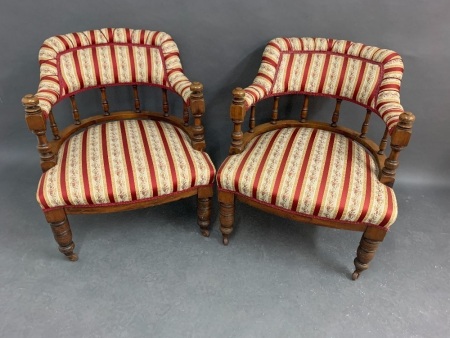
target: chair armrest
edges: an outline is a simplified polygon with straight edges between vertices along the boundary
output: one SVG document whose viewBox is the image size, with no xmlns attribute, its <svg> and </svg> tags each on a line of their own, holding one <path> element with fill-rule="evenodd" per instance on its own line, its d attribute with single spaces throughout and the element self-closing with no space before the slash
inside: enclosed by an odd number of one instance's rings
<svg viewBox="0 0 450 338">
<path fill-rule="evenodd" d="M 415 120 L 415 116 L 410 112 L 403 112 L 399 117 L 399 122 L 395 126 L 392 133 L 391 138 L 391 151 L 389 157 L 385 161 L 384 166 L 382 169 L 380 177 L 380 181 L 385 184 L 391 187 L 394 185 L 395 180 L 396 170 L 399 165 L 398 159 L 401 151 L 408 145 L 412 132 L 412 128 Z"/>
<path fill-rule="evenodd" d="M 56 157 L 49 146 L 48 141 L 46 135 L 46 119 L 43 113 L 39 104 L 39 99 L 36 95 L 28 94 L 22 98 L 22 103 L 25 108 L 25 119 L 29 129 L 37 136 L 38 142 L 37 149 L 40 154 L 41 164 L 42 171 L 45 172 L 56 164 Z"/>
</svg>

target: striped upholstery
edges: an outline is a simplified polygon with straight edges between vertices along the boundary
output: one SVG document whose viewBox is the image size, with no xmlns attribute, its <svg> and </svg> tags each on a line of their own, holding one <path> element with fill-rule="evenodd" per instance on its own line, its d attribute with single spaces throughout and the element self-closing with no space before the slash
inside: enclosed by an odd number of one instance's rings
<svg viewBox="0 0 450 338">
<path fill-rule="evenodd" d="M 218 171 L 217 178 L 219 189 L 235 192 L 294 213 L 322 219 L 329 219 L 344 222 L 380 226 L 386 229 L 395 221 L 397 214 L 396 198 L 392 189 L 379 182 L 376 164 L 369 153 L 359 144 L 342 135 L 327 131 L 308 128 L 297 127 L 274 130 L 260 135 L 250 142 L 242 153 L 228 157 Z"/>
<path fill-rule="evenodd" d="M 372 110 L 384 120 L 390 131 L 398 123 L 398 117 L 403 111 L 400 101 L 399 93 L 403 71 L 403 65 L 401 57 L 395 52 L 388 50 L 343 40 L 339 40 L 319 38 L 276 38 L 269 42 L 265 49 L 259 71 L 252 85 L 245 89 L 245 99 L 247 108 L 264 98 L 280 94 L 291 93 L 329 96 L 352 101 Z"/>
<path fill-rule="evenodd" d="M 37 96 L 44 114 L 48 115 L 52 106 L 63 98 L 89 88 L 122 84 L 151 84 L 175 91 L 187 102 L 190 95 L 190 82 L 183 73 L 177 46 L 170 36 L 163 32 L 122 28 L 107 28 L 99 30 L 94 30 L 51 37 L 44 42 L 39 52 L 40 70 L 40 82 Z"/>
<path fill-rule="evenodd" d="M 193 149 L 188 136 L 178 128 L 168 123 L 148 120 L 126 120 L 124 121 L 115 121 L 93 126 L 67 140 L 60 148 L 57 165 L 43 174 L 38 187 L 37 199 L 43 209 L 47 209 L 69 205 L 76 206 L 103 205 L 113 203 L 127 203 L 175 193 L 194 187 L 212 184 L 216 172 L 207 154 Z"/>
</svg>

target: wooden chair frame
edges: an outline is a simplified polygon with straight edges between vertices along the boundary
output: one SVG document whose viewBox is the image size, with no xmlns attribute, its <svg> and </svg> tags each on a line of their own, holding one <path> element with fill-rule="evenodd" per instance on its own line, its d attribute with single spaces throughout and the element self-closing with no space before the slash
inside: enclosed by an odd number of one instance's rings
<svg viewBox="0 0 450 338">
<path fill-rule="evenodd" d="M 311 94 L 282 92 L 275 95 L 266 95 L 256 101 L 262 101 L 273 97 L 273 104 L 271 121 L 256 126 L 256 106 L 247 107 L 245 100 L 245 90 L 239 87 L 233 90 L 233 99 L 230 109 L 230 117 L 234 126 L 231 136 L 230 155 L 239 154 L 244 150 L 249 142 L 259 135 L 277 129 L 291 127 L 300 127 L 320 129 L 340 134 L 360 144 L 372 154 L 379 171 L 379 181 L 390 187 L 393 187 L 399 162 L 399 154 L 407 146 L 409 142 L 415 117 L 411 112 L 404 112 L 399 116 L 399 120 L 390 135 L 387 126 L 379 144 L 368 138 L 367 133 L 372 110 L 366 108 L 366 115 L 360 131 L 356 131 L 345 127 L 338 124 L 342 98 L 336 98 L 336 104 L 330 123 L 308 120 L 308 105 Z M 356 280 L 362 271 L 367 269 L 379 245 L 383 241 L 387 230 L 363 224 L 350 224 L 340 221 L 322 219 L 300 215 L 265 203 L 261 203 L 237 192 L 219 189 L 218 196 L 220 207 L 219 213 L 224 245 L 228 245 L 230 235 L 233 231 L 235 207 L 235 200 L 242 202 L 269 213 L 297 221 L 329 227 L 363 232 L 354 262 L 355 270 L 352 275 L 352 279 Z M 304 95 L 304 101 L 298 120 L 279 120 L 278 116 L 279 98 L 284 95 Z M 248 118 L 249 124 L 247 131 L 243 132 L 243 124 L 250 109 L 250 114 Z M 386 158 L 385 151 L 389 136 L 391 151 Z M 326 97 L 334 97 L 323 94 L 319 95 Z"/>
<path fill-rule="evenodd" d="M 189 137 L 195 150 L 203 151 L 205 147 L 204 130 L 202 123 L 202 118 L 205 111 L 205 103 L 203 95 L 203 84 L 194 81 L 190 86 L 190 95 L 189 104 L 184 103 L 183 118 L 169 115 L 169 106 L 167 92 L 168 88 L 162 88 L 162 113 L 142 110 L 137 84 L 129 85 L 133 91 L 133 99 L 134 110 L 110 112 L 105 86 L 99 86 L 104 114 L 80 119 L 75 95 L 70 96 L 74 122 L 60 132 L 52 112 L 45 115 L 39 104 L 38 96 L 31 94 L 25 95 L 21 101 L 25 109 L 25 119 L 30 131 L 37 136 L 37 149 L 39 153 L 42 172 L 46 172 L 57 164 L 57 158 L 59 150 L 66 140 L 76 133 L 93 125 L 113 121 L 132 119 L 151 119 L 169 123 L 183 130 Z M 198 223 L 203 236 L 209 236 L 209 228 L 211 212 L 211 201 L 213 194 L 213 188 L 211 184 L 206 186 L 200 186 L 167 195 L 157 196 L 146 200 L 127 202 L 115 205 L 103 205 L 75 206 L 71 205 L 44 210 L 45 218 L 50 224 L 55 239 L 59 246 L 59 251 L 72 261 L 76 261 L 78 257 L 74 251 L 75 245 L 72 239 L 72 234 L 67 215 L 72 214 L 88 214 L 117 212 L 154 206 L 174 201 L 196 195 L 198 203 L 197 207 Z M 53 135 L 53 139 L 49 140 L 47 136 L 48 124 Z M 155 87 L 150 82 L 144 86 Z"/>
</svg>

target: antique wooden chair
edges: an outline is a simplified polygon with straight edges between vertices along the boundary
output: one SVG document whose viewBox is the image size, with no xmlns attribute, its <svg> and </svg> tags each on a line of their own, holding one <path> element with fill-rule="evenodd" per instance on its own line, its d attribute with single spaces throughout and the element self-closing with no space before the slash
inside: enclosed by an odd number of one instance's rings
<svg viewBox="0 0 450 338">
<path fill-rule="evenodd" d="M 114 212 L 147 207 L 169 202 L 194 195 L 198 197 L 198 223 L 204 236 L 209 236 L 210 211 L 215 168 L 205 151 L 204 129 L 201 120 L 205 110 L 202 84 L 197 82 L 191 83 L 182 71 L 177 45 L 168 34 L 156 31 L 106 28 L 51 37 L 45 41 L 39 52 L 40 70 L 40 83 L 36 95 L 26 95 L 23 99 L 28 127 L 37 136 L 43 174 L 40 180 L 37 192 L 37 199 L 50 225 L 61 252 L 73 261 L 77 261 L 70 226 L 65 214 L 78 213 L 85 214 Z M 115 112 L 110 111 L 106 87 L 119 85 L 131 87 L 129 93 L 131 110 Z M 142 86 L 159 87 L 162 92 L 162 113 L 143 110 Z M 70 99 L 72 109 L 73 123 L 60 132 L 52 110 L 55 104 L 66 98 Z M 99 88 L 97 105 L 90 111 L 79 112 L 75 95 L 81 92 Z M 168 90 L 178 94 L 183 101 L 182 118 L 169 115 Z M 47 123 L 53 136 L 51 141 L 47 138 Z M 104 114 L 92 116 L 96 111 Z"/>
<path fill-rule="evenodd" d="M 399 91 L 403 70 L 402 59 L 395 52 L 348 41 L 318 38 L 275 38 L 266 46 L 259 71 L 253 83 L 245 89 L 237 88 L 233 91 L 233 100 L 230 111 L 230 116 L 234 124 L 230 153 L 218 171 L 217 178 L 219 193 L 221 230 L 225 246 L 233 229 L 235 199 L 274 214 L 296 220 L 335 228 L 362 231 L 363 235 L 354 261 L 356 268 L 352 276 L 354 280 L 367 268 L 386 232 L 397 217 L 397 202 L 392 188 L 398 164 L 399 152 L 408 144 L 415 115 L 404 111 L 400 103 Z M 367 109 L 360 132 L 339 125 L 340 108 L 342 100 L 350 101 Z M 314 95 L 337 99 L 330 123 L 308 120 L 308 103 Z M 304 100 L 297 120 L 280 120 L 278 111 L 280 95 L 304 95 Z M 369 122 L 372 112 L 381 117 L 385 127 L 379 146 L 367 137 Z M 273 96 L 273 107 L 270 121 L 256 126 L 256 103 Z M 249 109 L 249 129 L 243 134 L 242 125 Z M 391 151 L 387 157 L 383 154 L 390 136 Z"/>
</svg>

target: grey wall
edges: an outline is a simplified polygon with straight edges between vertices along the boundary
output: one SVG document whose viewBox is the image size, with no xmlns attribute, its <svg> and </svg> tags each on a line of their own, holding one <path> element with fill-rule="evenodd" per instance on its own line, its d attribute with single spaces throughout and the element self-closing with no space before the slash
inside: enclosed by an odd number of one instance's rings
<svg viewBox="0 0 450 338">
<path fill-rule="evenodd" d="M 7 173 L 18 165 L 28 167 L 31 175 L 38 177 L 39 169 L 34 136 L 27 132 L 20 100 L 23 94 L 35 92 L 38 81 L 37 52 L 44 39 L 53 35 L 104 27 L 127 27 L 166 31 L 173 36 L 179 47 L 185 71 L 191 80 L 199 80 L 204 83 L 207 102 L 207 114 L 206 118 L 208 151 L 217 165 L 222 161 L 227 151 L 231 126 L 228 113 L 232 87 L 249 85 L 257 71 L 263 47 L 271 38 L 279 36 L 314 36 L 346 39 L 395 50 L 403 56 L 406 67 L 402 89 L 402 103 L 406 109 L 415 113 L 417 117 L 413 138 L 409 148 L 402 154 L 398 181 L 425 185 L 450 185 L 450 144 L 448 134 L 450 123 L 450 84 L 448 80 L 450 65 L 450 2 L 446 0 L 385 0 L 305 1 L 283 0 L 273 1 L 239 0 L 181 1 L 165 0 L 143 1 L 91 0 L 63 1 L 59 0 L 35 1 L 30 0 L 12 1 L 3 0 L 0 6 L 0 38 L 2 49 L 0 53 L 0 109 L 2 120 L 0 127 L 0 154 L 3 179 L 8 179 Z"/>
</svg>

